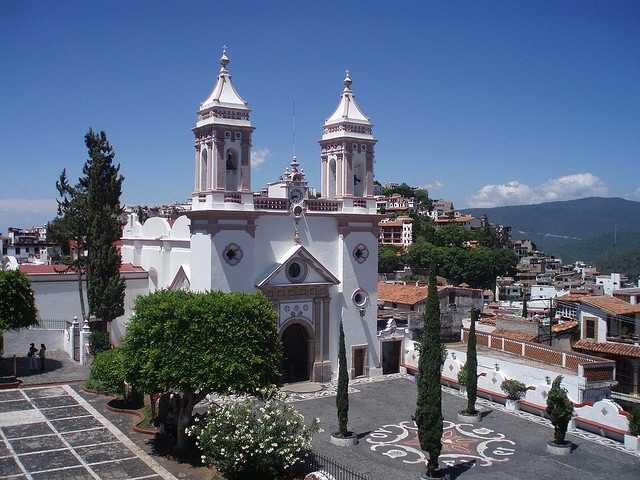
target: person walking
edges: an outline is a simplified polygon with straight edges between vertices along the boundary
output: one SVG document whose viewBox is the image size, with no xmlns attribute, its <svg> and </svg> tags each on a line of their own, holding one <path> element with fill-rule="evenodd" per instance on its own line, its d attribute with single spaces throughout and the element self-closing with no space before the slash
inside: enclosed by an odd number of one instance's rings
<svg viewBox="0 0 640 480">
<path fill-rule="evenodd" d="M 41 344 L 40 349 L 38 353 L 40 364 L 40 371 L 43 372 L 45 371 L 46 348 L 45 344 Z"/>
<path fill-rule="evenodd" d="M 34 343 L 31 343 L 28 352 L 28 369 L 31 371 L 37 370 L 36 359 L 35 355 L 38 351 L 38 349 L 36 348 Z"/>
</svg>

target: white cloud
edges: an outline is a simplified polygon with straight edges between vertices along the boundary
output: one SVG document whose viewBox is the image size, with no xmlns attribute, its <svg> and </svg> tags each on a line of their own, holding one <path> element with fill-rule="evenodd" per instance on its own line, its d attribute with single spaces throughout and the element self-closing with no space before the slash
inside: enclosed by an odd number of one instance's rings
<svg viewBox="0 0 640 480">
<path fill-rule="evenodd" d="M 57 211 L 57 204 L 56 200 L 52 198 L 38 199 L 10 198 L 0 198 L 0 211 L 18 213 L 52 213 Z"/>
<path fill-rule="evenodd" d="M 263 149 L 258 149 L 252 150 L 251 155 L 251 167 L 260 167 L 266 160 L 271 154 L 270 149 L 266 148 L 261 148 Z"/>
<path fill-rule="evenodd" d="M 632 192 L 624 196 L 628 199 L 631 200 L 640 200 L 640 187 L 638 187 Z"/>
<path fill-rule="evenodd" d="M 429 191 L 437 190 L 443 187 L 444 187 L 444 183 L 436 179 L 429 183 L 425 185 L 423 187 Z"/>
<path fill-rule="evenodd" d="M 601 196 L 606 195 L 608 191 L 607 187 L 600 178 L 588 172 L 584 172 L 550 179 L 540 185 L 528 185 L 515 180 L 502 184 L 492 184 L 483 186 L 469 201 L 470 207 L 492 207 L 504 205 L 527 204 L 574 199 L 590 196 Z"/>
</svg>

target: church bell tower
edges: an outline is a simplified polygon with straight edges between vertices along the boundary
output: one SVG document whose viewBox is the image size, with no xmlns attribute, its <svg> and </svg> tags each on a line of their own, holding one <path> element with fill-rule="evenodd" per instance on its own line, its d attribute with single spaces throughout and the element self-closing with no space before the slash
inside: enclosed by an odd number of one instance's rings
<svg viewBox="0 0 640 480">
<path fill-rule="evenodd" d="M 323 198 L 355 198 L 362 197 L 369 198 L 373 197 L 373 178 L 374 146 L 377 140 L 373 137 L 371 121 L 363 113 L 357 103 L 351 88 L 352 80 L 348 70 L 343 82 L 344 86 L 337 109 L 324 123 L 322 137 L 320 141 L 321 151 L 321 192 Z"/>
<path fill-rule="evenodd" d="M 251 167 L 250 163 L 252 127 L 250 119 L 250 109 L 247 102 L 240 96 L 232 83 L 228 66 L 230 62 L 225 46 L 220 61 L 220 68 L 216 83 L 211 93 L 199 107 L 196 124 L 193 130 L 195 137 L 194 189 L 192 206 L 194 210 L 208 209 L 225 202 L 242 203 L 251 202 Z"/>
</svg>

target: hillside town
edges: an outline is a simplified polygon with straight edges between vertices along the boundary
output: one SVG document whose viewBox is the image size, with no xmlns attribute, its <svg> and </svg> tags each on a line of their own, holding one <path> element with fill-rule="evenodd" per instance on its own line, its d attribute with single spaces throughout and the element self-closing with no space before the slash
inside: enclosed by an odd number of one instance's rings
<svg viewBox="0 0 640 480">
<path fill-rule="evenodd" d="M 296 54 L 262 36 L 276 27 L 227 5 L 224 12 L 171 6 L 170 25 L 190 13 L 189 29 L 158 28 L 171 45 L 153 42 L 166 70 L 160 75 L 137 71 L 143 55 L 123 42 L 115 48 L 102 38 L 82 40 L 98 60 L 102 49 L 130 63 L 95 66 L 85 54 L 72 76 L 84 71 L 83 95 L 66 88 L 64 114 L 82 111 L 55 141 L 43 134 L 38 147 L 52 152 L 46 183 L 56 199 L 3 199 L 0 214 L 9 210 L 11 221 L 0 234 L 0 479 L 15 480 L 425 480 L 463 478 L 637 479 L 640 471 L 640 275 L 632 249 L 618 248 L 618 222 L 600 238 L 550 232 L 508 209 L 541 206 L 551 212 L 558 203 L 594 200 L 568 184 L 577 178 L 590 194 L 613 197 L 603 180 L 589 173 L 570 174 L 538 182 L 490 180 L 503 172 L 488 159 L 508 157 L 498 149 L 516 130 L 488 136 L 489 124 L 504 114 L 495 100 L 467 145 L 459 132 L 454 140 L 441 134 L 475 118 L 460 102 L 483 104 L 484 78 L 474 75 L 479 91 L 459 92 L 446 82 L 406 87 L 420 65 L 410 65 L 413 36 L 379 30 L 385 44 L 375 69 L 335 70 L 346 57 L 322 55 L 314 34 L 326 31 L 327 15 L 307 11 Z M 181 36 L 201 45 L 222 36 L 217 20 L 221 14 L 234 16 L 254 45 L 201 49 L 192 57 Z M 364 21 L 391 19 L 426 42 L 427 23 L 408 29 L 395 11 L 374 12 L 341 5 L 354 40 Z M 156 34 L 144 21 L 120 31 L 119 17 L 105 7 L 105 19 L 83 18 L 94 30 L 111 24 L 119 39 Z M 65 124 L 60 107 L 43 98 L 43 129 Z M 100 88 L 93 71 L 126 77 L 126 86 Z M 412 124 L 409 110 L 423 110 L 427 99 L 438 122 Z M 525 154 L 514 163 L 525 179 L 539 165 Z M 306 57 L 311 50 L 334 70 L 324 77 Z M 136 133 L 135 149 L 128 141 L 133 116 L 152 125 Z M 640 207 L 640 190 L 621 199 L 630 210 Z M 131 13 L 157 20 L 162 14 L 130 5 Z M 468 83 L 474 60 L 457 54 L 465 66 L 462 85 Z M 633 246 L 639 231 L 620 229 L 620 235 Z M 52 13 L 58 23 L 73 30 L 80 23 Z M 191 25 L 214 18 L 204 37 Z M 551 124 L 558 112 L 548 111 L 534 122 Z M 71 34 L 42 31 L 47 43 Z M 89 120 L 109 128 L 75 131 Z M 546 136 L 526 134 L 541 152 Z M 28 5 L 15 11 L 41 23 Z M 286 116 L 291 122 L 290 141 L 281 137 Z M 446 95 L 456 92 L 441 105 L 431 94 Z M 429 162 L 424 162 L 418 144 L 427 146 Z M 443 190 L 444 182 L 456 178 L 455 188 Z M 595 245 L 604 245 L 602 255 L 590 255 Z M 113 103 L 123 110 L 109 120 Z M 16 91 L 32 91 L 26 81 Z M 153 109 L 141 99 L 153 96 Z"/>
</svg>

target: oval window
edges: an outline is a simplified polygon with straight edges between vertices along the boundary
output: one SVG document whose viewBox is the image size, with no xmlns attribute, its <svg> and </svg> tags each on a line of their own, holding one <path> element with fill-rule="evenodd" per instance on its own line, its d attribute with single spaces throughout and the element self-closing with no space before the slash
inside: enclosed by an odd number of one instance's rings
<svg viewBox="0 0 640 480">
<path fill-rule="evenodd" d="M 368 303 L 369 297 L 366 291 L 362 290 L 363 289 L 358 289 L 353 293 L 352 298 L 354 304 L 359 308 L 364 308 Z"/>
<path fill-rule="evenodd" d="M 299 277 L 302 273 L 302 269 L 299 263 L 295 262 L 294 262 L 289 265 L 288 269 L 288 273 L 290 277 L 294 279 Z"/>
</svg>

